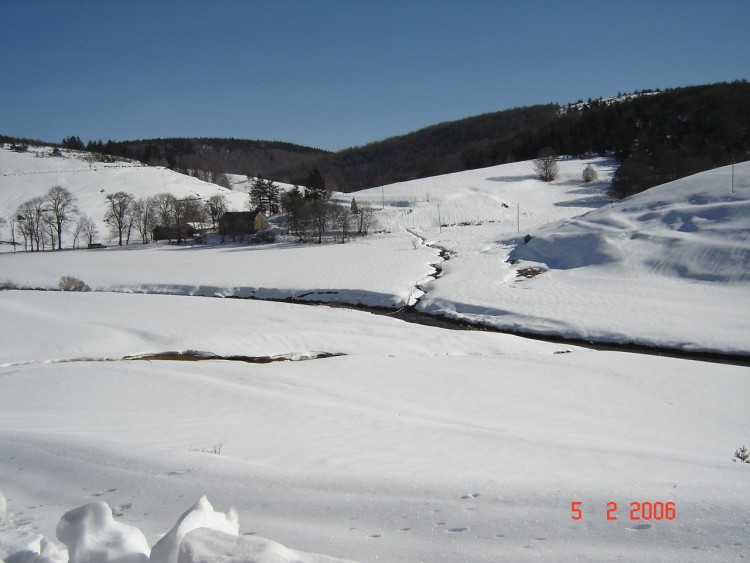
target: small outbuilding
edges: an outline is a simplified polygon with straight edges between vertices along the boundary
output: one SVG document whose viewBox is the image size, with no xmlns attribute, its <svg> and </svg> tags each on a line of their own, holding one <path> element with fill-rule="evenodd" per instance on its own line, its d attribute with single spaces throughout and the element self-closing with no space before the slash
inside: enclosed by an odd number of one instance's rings
<svg viewBox="0 0 750 563">
<path fill-rule="evenodd" d="M 167 240 L 176 240 L 180 242 L 196 235 L 196 230 L 193 226 L 187 223 L 185 223 L 180 226 L 158 226 L 153 229 L 152 236 L 152 241 Z"/>
<path fill-rule="evenodd" d="M 223 237 L 227 236 L 238 237 L 254 234 L 259 231 L 268 229 L 269 225 L 268 221 L 264 214 L 259 211 L 246 211 L 242 212 L 226 212 L 219 218 L 219 234 Z"/>
</svg>

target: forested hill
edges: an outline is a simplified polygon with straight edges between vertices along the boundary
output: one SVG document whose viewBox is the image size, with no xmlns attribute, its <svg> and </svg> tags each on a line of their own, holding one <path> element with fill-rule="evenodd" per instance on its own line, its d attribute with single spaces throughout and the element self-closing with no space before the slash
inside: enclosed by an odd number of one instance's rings
<svg viewBox="0 0 750 563">
<path fill-rule="evenodd" d="M 438 175 L 501 163 L 514 161 L 515 154 L 506 150 L 512 140 L 525 131 L 538 129 L 554 119 L 560 108 L 556 105 L 550 104 L 504 110 L 435 125 L 411 133 L 339 152 L 323 158 L 319 166 L 325 177 L 336 189 L 348 191 L 381 185 L 399 181 Z"/>
<path fill-rule="evenodd" d="M 429 127 L 410 134 L 325 156 L 318 165 L 330 187 L 347 191 L 394 182 L 535 158 L 542 148 L 550 147 L 560 155 L 582 156 L 590 154 L 616 156 L 622 164 L 614 177 L 613 188 L 620 196 L 633 194 L 662 183 L 736 161 L 750 160 L 750 85 L 745 81 L 681 88 L 659 92 L 647 91 L 606 100 L 581 101 L 564 108 L 554 105 L 541 105 L 492 113 Z M 282 172 L 288 182 L 302 181 L 304 174 L 300 171 Z"/>
<path fill-rule="evenodd" d="M 613 190 L 621 196 L 637 193 L 650 187 L 718 166 L 750 159 L 750 83 L 743 81 L 636 93 L 615 98 L 580 101 L 563 108 L 555 104 L 541 105 L 504 110 L 431 126 L 411 133 L 334 153 L 288 143 L 231 139 L 157 139 L 121 142 L 90 142 L 85 146 L 77 136 L 64 139 L 64 146 L 136 159 L 147 164 L 167 166 L 178 171 L 190 171 L 205 180 L 222 183 L 225 173 L 260 175 L 281 182 L 304 184 L 315 167 L 321 171 L 327 187 L 334 190 L 351 191 L 401 181 L 535 158 L 541 149 L 549 146 L 560 155 L 613 155 L 621 162 L 613 181 Z M 0 141 L 13 142 L 10 138 L 0 137 Z"/>
<path fill-rule="evenodd" d="M 299 166 L 306 167 L 327 153 L 319 149 L 281 142 L 270 141 L 212 138 L 171 138 L 116 142 L 89 142 L 86 146 L 87 150 L 136 159 L 146 164 L 165 166 L 177 171 L 207 171 L 217 175 L 227 173 L 272 176 L 276 170 Z"/>
</svg>

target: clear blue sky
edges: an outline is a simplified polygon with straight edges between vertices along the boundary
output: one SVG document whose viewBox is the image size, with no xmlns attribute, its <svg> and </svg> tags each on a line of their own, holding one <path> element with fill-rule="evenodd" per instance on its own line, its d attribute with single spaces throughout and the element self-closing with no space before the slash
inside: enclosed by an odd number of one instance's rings
<svg viewBox="0 0 750 563">
<path fill-rule="evenodd" d="M 382 0 L 144 1 L 0 0 L 2 47 L 0 58 L 0 133 L 58 142 L 69 134 L 95 140 L 193 136 L 278 140 L 336 150 L 410 132 L 428 125 L 487 112 L 539 103 L 560 103 L 648 88 L 665 88 L 750 78 L 750 0 L 626 0 L 614 1 L 456 0 L 448 1 Z"/>
</svg>

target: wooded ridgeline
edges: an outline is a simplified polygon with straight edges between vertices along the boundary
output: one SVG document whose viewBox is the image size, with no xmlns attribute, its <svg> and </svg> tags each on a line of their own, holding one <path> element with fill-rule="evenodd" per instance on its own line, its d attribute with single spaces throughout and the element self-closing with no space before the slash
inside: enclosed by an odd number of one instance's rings
<svg viewBox="0 0 750 563">
<path fill-rule="evenodd" d="M 607 155 L 616 157 L 621 165 L 614 177 L 613 190 L 620 198 L 659 184 L 715 167 L 750 159 L 750 83 L 742 81 L 621 95 L 612 100 L 581 100 L 564 108 L 554 104 L 516 108 L 434 125 L 418 131 L 334 153 L 282 142 L 229 139 L 158 139 L 118 142 L 89 141 L 86 146 L 77 136 L 65 139 L 62 146 L 89 150 L 138 160 L 146 164 L 166 166 L 179 171 L 206 175 L 202 178 L 220 184 L 225 173 L 261 176 L 277 181 L 303 185 L 314 168 L 319 169 L 329 189 L 347 192 L 385 184 L 517 161 L 536 158 L 542 149 L 550 148 L 557 154 L 574 156 Z M 13 138 L 0 136 L 0 142 L 18 142 Z"/>
</svg>

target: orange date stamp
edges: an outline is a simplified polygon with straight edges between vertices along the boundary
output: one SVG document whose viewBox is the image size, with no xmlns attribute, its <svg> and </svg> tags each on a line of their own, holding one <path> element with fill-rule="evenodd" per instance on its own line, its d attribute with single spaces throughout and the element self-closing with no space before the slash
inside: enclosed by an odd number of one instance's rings
<svg viewBox="0 0 750 563">
<path fill-rule="evenodd" d="M 659 501 L 655 502 L 647 501 L 642 502 L 638 501 L 629 502 L 628 509 L 628 516 L 631 521 L 646 521 L 675 520 L 677 516 L 676 507 L 676 503 L 672 501 L 664 502 Z M 571 504 L 571 520 L 581 520 L 584 515 L 583 501 L 573 501 Z M 618 520 L 618 505 L 615 501 L 606 502 L 606 520 L 610 521 L 614 521 Z"/>
</svg>

